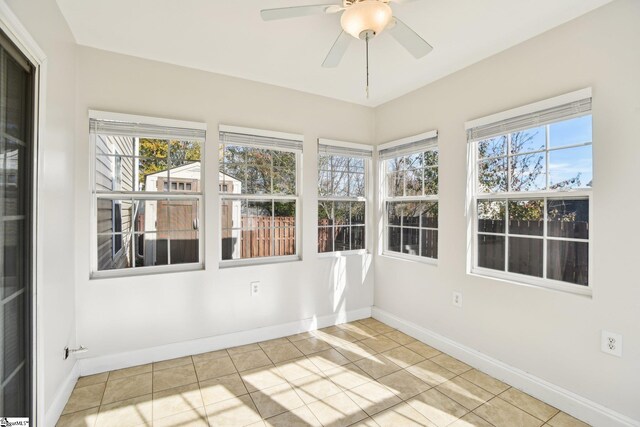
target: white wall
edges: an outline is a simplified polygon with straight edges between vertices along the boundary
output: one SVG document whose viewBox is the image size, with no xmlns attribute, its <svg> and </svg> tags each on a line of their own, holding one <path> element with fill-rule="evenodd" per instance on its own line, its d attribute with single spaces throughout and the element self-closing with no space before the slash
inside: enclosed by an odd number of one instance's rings
<svg viewBox="0 0 640 427">
<path fill-rule="evenodd" d="M 86 357 L 102 356 L 278 324 L 372 306 L 373 299 L 373 275 L 369 256 L 350 256 L 346 260 L 320 259 L 316 256 L 317 178 L 317 138 L 322 137 L 364 143 L 373 141 L 373 111 L 367 108 L 277 87 L 83 47 L 79 47 L 77 78 L 75 191 L 77 200 L 75 238 L 78 342 L 91 348 Z M 205 150 L 205 214 L 204 225 L 206 270 L 131 278 L 89 280 L 89 246 L 91 193 L 89 171 L 90 162 L 87 112 L 89 108 L 102 110 L 204 122 L 208 124 L 208 139 Z M 219 249 L 217 182 L 218 177 L 217 150 L 219 123 L 304 134 L 302 201 L 302 249 L 303 261 L 271 265 L 218 269 Z M 250 297 L 249 282 L 258 280 L 263 283 L 259 296 Z"/>
<path fill-rule="evenodd" d="M 640 55 L 637 50 L 640 37 L 640 2 L 636 0 L 619 0 L 604 7 L 479 63 L 375 109 L 376 139 L 378 143 L 433 129 L 439 130 L 440 164 L 439 266 L 408 262 L 381 256 L 375 258 L 375 306 L 636 419 L 640 419 L 640 290 L 637 275 L 639 229 L 636 225 L 640 208 L 638 196 L 640 144 Z M 465 192 L 466 188 L 466 138 L 463 125 L 465 121 L 589 86 L 593 87 L 594 175 L 592 224 L 594 261 L 593 298 L 474 277 L 465 274 L 466 244 Z M 624 353 L 622 359 L 606 355 L 599 350 L 601 328 L 624 335 Z M 464 309 L 453 308 L 450 295 L 454 289 L 464 293 Z"/>
<path fill-rule="evenodd" d="M 6 0 L 9 6 L 29 33 L 46 55 L 45 118 L 46 123 L 40 137 L 39 218 L 39 284 L 41 307 L 39 323 L 42 327 L 39 333 L 42 338 L 39 359 L 44 364 L 38 366 L 40 380 L 44 380 L 44 390 L 40 390 L 39 399 L 44 398 L 44 409 L 49 408 L 64 381 L 71 372 L 75 362 L 73 357 L 64 362 L 62 356 L 64 346 L 75 344 L 75 312 L 74 289 L 75 252 L 74 241 L 74 216 L 75 194 L 71 190 L 74 180 L 75 147 L 73 143 L 75 122 L 75 41 L 55 2 L 47 0 L 22 1 L 18 0 Z"/>
</svg>

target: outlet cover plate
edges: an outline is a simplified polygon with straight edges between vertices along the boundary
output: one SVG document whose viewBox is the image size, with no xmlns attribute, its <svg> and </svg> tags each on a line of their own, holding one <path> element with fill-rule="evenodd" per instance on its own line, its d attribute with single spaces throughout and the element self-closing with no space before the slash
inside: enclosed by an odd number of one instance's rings
<svg viewBox="0 0 640 427">
<path fill-rule="evenodd" d="M 462 292 L 456 291 L 455 290 L 452 294 L 452 303 L 455 307 L 462 308 L 463 304 L 463 301 Z"/>
<path fill-rule="evenodd" d="M 605 353 L 620 357 L 622 356 L 622 347 L 623 343 L 622 339 L 622 335 L 608 331 L 602 329 L 601 340 L 601 350 Z"/>
<path fill-rule="evenodd" d="M 260 281 L 255 281 L 250 283 L 250 292 L 252 296 L 255 296 L 259 294 L 260 288 Z"/>
</svg>

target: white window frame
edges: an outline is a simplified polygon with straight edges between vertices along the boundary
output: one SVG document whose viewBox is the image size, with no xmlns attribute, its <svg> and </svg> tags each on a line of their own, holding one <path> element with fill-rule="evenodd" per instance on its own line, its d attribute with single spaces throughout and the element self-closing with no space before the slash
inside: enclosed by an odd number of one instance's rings
<svg viewBox="0 0 640 427">
<path fill-rule="evenodd" d="M 356 158 L 362 158 L 364 161 L 364 197 L 340 196 L 318 196 L 317 204 L 323 201 L 334 202 L 365 202 L 364 238 L 364 248 L 344 251 L 338 251 L 318 252 L 318 247 L 317 243 L 318 237 L 317 233 L 320 227 L 316 224 L 316 252 L 319 258 L 331 258 L 346 255 L 360 255 L 369 253 L 370 207 L 370 174 L 374 147 L 368 145 L 330 139 L 318 138 L 318 147 L 327 146 L 345 149 L 345 153 L 339 153 L 337 149 L 335 154 L 319 152 L 317 166 L 319 163 L 320 156 L 332 156 L 332 155 Z M 345 154 L 349 149 L 370 152 L 365 156 L 358 156 Z M 350 222 L 349 227 L 353 228 Z"/>
<path fill-rule="evenodd" d="M 550 289 L 591 297 L 593 289 L 593 193 L 592 188 L 569 189 L 489 193 L 479 193 L 477 188 L 478 178 L 478 166 L 477 147 L 479 140 L 469 140 L 468 145 L 467 227 L 468 233 L 467 274 L 480 277 L 496 279 L 515 284 Z M 547 242 L 552 240 L 588 243 L 588 285 L 580 285 L 547 278 Z M 566 237 L 547 237 L 547 201 L 566 199 L 587 199 L 589 206 L 589 230 L 588 239 L 577 239 Z M 508 264 L 508 237 L 523 237 L 543 240 L 543 278 L 506 271 Z M 591 98 L 592 94 L 591 87 L 537 102 L 464 123 L 467 132 L 479 126 L 490 125 L 501 121 L 528 115 Z M 529 200 L 543 199 L 543 236 L 509 234 L 508 201 Z M 478 234 L 505 236 L 505 272 L 478 266 Z M 478 200 L 506 200 L 505 219 L 505 231 L 501 233 L 478 232 L 478 213 L 477 208 Z M 545 121 L 519 129 L 524 130 L 536 127 L 546 126 L 546 145 L 544 150 L 526 152 L 530 154 L 540 152 L 546 155 L 545 171 L 547 188 L 549 187 L 549 169 L 547 153 L 559 149 L 565 149 L 593 145 L 593 142 L 569 145 L 556 148 L 549 148 L 549 125 L 579 117 L 592 115 L 590 108 L 587 112 L 580 112 L 557 120 Z M 518 130 L 508 130 L 503 134 L 507 135 Z M 511 161 L 507 161 L 509 170 Z"/>
<path fill-rule="evenodd" d="M 296 206 L 295 221 L 295 245 L 296 253 L 292 255 L 248 258 L 242 259 L 221 259 L 223 250 L 222 245 L 222 211 L 218 209 L 218 233 L 219 267 L 223 268 L 262 265 L 302 260 L 301 246 L 302 242 L 301 233 L 302 229 L 301 224 L 302 173 L 303 155 L 302 149 L 298 151 L 285 150 L 274 146 L 273 150 L 295 152 L 296 164 L 296 195 L 284 195 L 234 194 L 223 195 L 220 191 L 220 182 L 216 184 L 217 200 L 221 201 L 225 199 L 244 200 L 272 200 L 295 201 Z M 303 143 L 304 135 L 275 131 L 219 124 L 218 135 L 223 132 L 251 135 L 295 141 Z M 219 139 L 218 152 L 225 144 Z M 219 208 L 223 205 L 218 203 Z M 218 172 L 216 179 L 220 176 Z"/>
<path fill-rule="evenodd" d="M 109 270 L 98 270 L 97 249 L 97 221 L 98 211 L 97 207 L 98 195 L 96 191 L 96 148 L 95 133 L 89 132 L 90 148 L 90 190 L 92 194 L 91 213 L 89 236 L 91 236 L 90 265 L 90 279 L 98 279 L 113 278 L 201 270 L 205 269 L 205 244 L 206 232 L 203 219 L 205 212 L 204 208 L 205 192 L 205 164 L 206 140 L 201 142 L 201 189 L 200 194 L 193 195 L 185 194 L 176 194 L 172 196 L 165 192 L 129 192 L 115 191 L 111 193 L 100 193 L 100 199 L 123 200 L 129 199 L 150 200 L 172 198 L 176 200 L 185 199 L 198 199 L 198 235 L 199 241 L 198 262 L 157 266 L 148 266 Z M 95 110 L 88 110 L 88 119 L 112 121 L 171 128 L 188 129 L 207 132 L 207 123 L 169 119 Z M 132 238 L 132 254 L 137 255 L 136 238 Z M 122 246 L 124 249 L 124 237 Z"/>
<path fill-rule="evenodd" d="M 400 259 L 428 264 L 438 266 L 438 258 L 434 258 L 417 255 L 406 254 L 401 252 L 392 251 L 388 250 L 388 232 L 389 226 L 388 222 L 387 207 L 387 202 L 435 202 L 438 207 L 438 219 L 440 210 L 439 197 L 439 183 L 438 186 L 438 194 L 432 195 L 410 196 L 397 196 L 393 197 L 388 195 L 388 188 L 386 164 L 387 158 L 382 158 L 379 153 L 378 162 L 378 166 L 379 180 L 381 187 L 378 191 L 380 195 L 380 210 L 382 214 L 382 236 L 379 254 L 386 257 Z M 377 146 L 378 153 L 384 150 L 406 146 L 426 140 L 434 140 L 425 146 L 419 148 L 414 151 L 399 154 L 399 156 L 431 150 L 438 151 L 439 157 L 438 133 L 437 129 L 416 135 L 388 142 Z M 421 245 L 422 239 L 422 229 L 433 230 L 433 228 L 423 227 L 419 227 L 419 246 Z M 440 253 L 439 249 L 440 243 L 440 221 L 438 220 L 438 240 L 438 257 Z M 438 179 L 440 175 L 440 166 L 438 161 Z"/>
</svg>

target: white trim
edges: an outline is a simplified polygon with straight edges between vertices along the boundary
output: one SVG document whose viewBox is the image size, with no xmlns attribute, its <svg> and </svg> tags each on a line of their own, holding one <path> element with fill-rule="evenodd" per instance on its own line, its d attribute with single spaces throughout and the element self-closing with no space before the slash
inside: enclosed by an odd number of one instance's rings
<svg viewBox="0 0 640 427">
<path fill-rule="evenodd" d="M 429 265 L 438 266 L 438 258 L 424 257 L 423 256 L 407 254 L 400 252 L 391 251 L 383 248 L 383 250 L 380 256 L 384 257 L 398 260 L 414 262 L 418 262 Z M 436 229 L 428 229 L 431 230 L 438 230 Z M 398 228 L 402 228 L 399 225 Z M 419 230 L 424 230 L 423 228 Z"/>
<path fill-rule="evenodd" d="M 583 420 L 595 426 L 605 426 L 636 427 L 640 426 L 640 422 L 579 395 L 542 379 L 516 367 L 507 364 L 492 357 L 434 332 L 374 306 L 372 312 L 372 317 L 448 354 L 459 359 L 473 367 L 509 384 L 575 417 Z"/>
<path fill-rule="evenodd" d="M 270 256 L 247 258 L 233 259 L 223 260 L 219 260 L 219 269 L 234 267 L 251 266 L 274 264 L 289 262 L 295 262 L 303 260 L 300 255 L 286 255 L 284 256 Z"/>
<path fill-rule="evenodd" d="M 79 364 L 76 360 L 71 370 L 60 386 L 59 386 L 51 404 L 46 411 L 45 418 L 45 427 L 52 427 L 56 425 L 74 389 L 80 374 L 80 369 Z"/>
<path fill-rule="evenodd" d="M 289 140 L 304 142 L 304 135 L 300 134 L 287 133 L 283 132 L 251 128 L 227 125 L 219 124 L 219 132 L 238 133 L 236 134 L 251 135 L 260 136 L 270 138 Z"/>
<path fill-rule="evenodd" d="M 592 287 L 564 282 L 552 279 L 529 276 L 522 274 L 479 267 L 472 267 L 468 274 L 474 276 L 483 278 L 496 280 L 510 284 L 538 288 L 543 288 L 590 297 L 592 296 Z M 533 236 L 525 236 L 530 239 Z M 557 239 L 563 241 L 567 241 L 564 239 Z M 588 243 L 586 240 L 584 243 Z"/>
<path fill-rule="evenodd" d="M 158 274 L 166 274 L 183 272 L 204 270 L 205 268 L 204 261 L 196 263 L 188 263 L 167 265 L 151 266 L 145 266 L 129 268 L 122 268 L 118 269 L 93 271 L 90 275 L 91 280 L 97 279 L 120 278 Z"/>
<path fill-rule="evenodd" d="M 592 89 L 590 87 L 579 90 L 540 101 L 476 119 L 465 122 L 465 130 L 467 130 L 478 127 L 529 114 L 531 114 L 551 108 L 590 98 L 592 97 Z"/>
<path fill-rule="evenodd" d="M 340 147 L 373 152 L 374 151 L 374 147 L 370 145 L 335 140 L 320 138 L 318 138 L 318 144 L 320 145 Z"/>
<path fill-rule="evenodd" d="M 278 338 L 370 317 L 371 313 L 371 306 L 358 309 L 321 316 L 302 319 L 282 324 L 187 341 L 97 357 L 79 359 L 80 371 L 82 376 L 118 369 L 212 351 Z"/>
<path fill-rule="evenodd" d="M 380 144 L 376 147 L 378 152 L 387 149 L 424 140 L 438 137 L 438 130 L 433 130 L 419 134 Z"/>
<path fill-rule="evenodd" d="M 355 249 L 357 250 L 338 251 L 317 253 L 317 257 L 320 259 L 330 259 L 341 258 L 349 256 L 357 256 L 368 255 L 371 253 L 366 249 Z"/>
<path fill-rule="evenodd" d="M 89 119 L 113 121 L 132 123 L 140 123 L 152 125 L 179 128 L 202 130 L 207 131 L 207 123 L 202 122 L 188 121 L 164 118 L 136 115 L 88 109 Z"/>
</svg>

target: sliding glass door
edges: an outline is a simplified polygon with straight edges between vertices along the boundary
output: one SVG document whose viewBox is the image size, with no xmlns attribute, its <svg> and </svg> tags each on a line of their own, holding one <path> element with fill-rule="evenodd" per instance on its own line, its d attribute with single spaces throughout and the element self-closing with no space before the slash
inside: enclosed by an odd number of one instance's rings
<svg viewBox="0 0 640 427">
<path fill-rule="evenodd" d="M 0 344 L 0 417 L 32 417 L 33 340 L 32 243 L 32 222 L 33 188 L 32 176 L 34 148 L 33 144 L 34 68 L 4 34 L 0 31 Z"/>
</svg>

